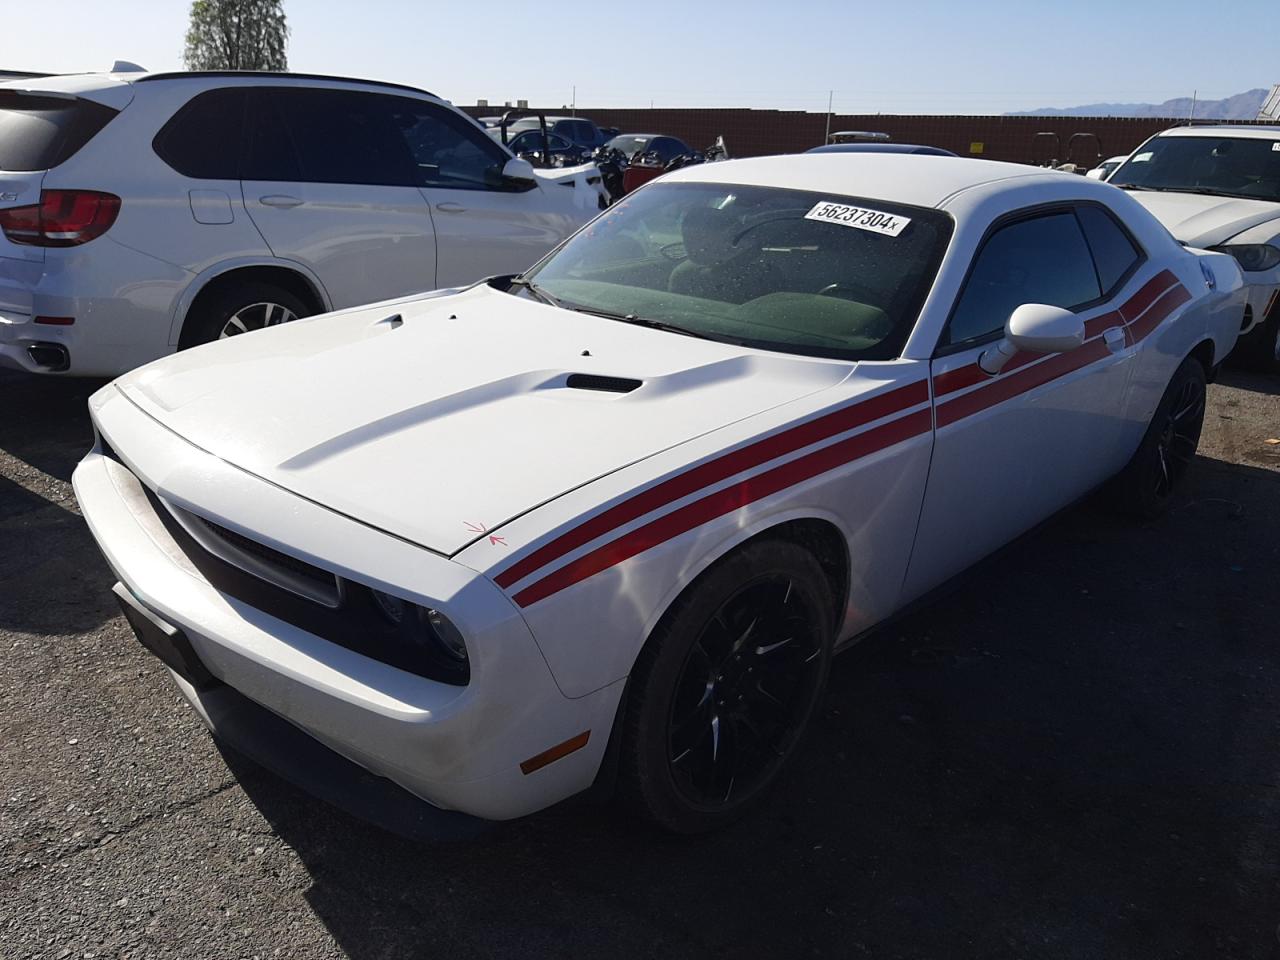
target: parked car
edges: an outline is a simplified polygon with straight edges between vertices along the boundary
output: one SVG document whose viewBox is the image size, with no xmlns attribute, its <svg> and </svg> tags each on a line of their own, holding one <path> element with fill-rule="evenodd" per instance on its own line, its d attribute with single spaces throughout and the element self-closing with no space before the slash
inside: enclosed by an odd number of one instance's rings
<svg viewBox="0 0 1280 960">
<path fill-rule="evenodd" d="M 538 130 L 524 130 L 508 140 L 507 147 L 514 155 L 526 157 L 537 166 L 544 166 L 544 147 L 549 159 L 547 166 L 573 166 L 590 162 L 590 155 L 585 149 L 554 133 L 547 133 L 545 145 L 542 132 Z"/>
<path fill-rule="evenodd" d="M 955 153 L 942 148 L 915 144 L 875 142 L 843 142 L 823 145 L 808 149 L 805 153 L 880 153 L 930 155 L 956 157 Z"/>
<path fill-rule="evenodd" d="M 487 137 L 477 125 L 444 101 L 420 90 L 384 83 L 295 75 L 242 73 L 154 74 L 132 72 L 0 82 L 0 363 L 34 372 L 111 376 L 180 348 L 316 313 L 525 269 L 598 211 L 597 194 L 576 171 L 539 173 Z"/>
<path fill-rule="evenodd" d="M 626 803 L 660 825 L 682 833 L 710 829 L 744 812 L 776 778 L 821 700 L 833 653 L 1099 484 L 1140 517 L 1165 511 L 1194 455 L 1204 413 L 1206 379 L 1234 345 L 1244 300 L 1235 258 L 1181 247 L 1132 196 L 1091 180 L 978 159 L 857 155 L 767 157 L 683 168 L 618 203 L 525 275 L 336 313 L 162 359 L 99 390 L 90 401 L 97 441 L 72 478 L 84 516 L 119 581 L 115 592 L 142 641 L 163 659 L 204 721 L 234 744 L 252 736 L 244 711 L 273 711 L 341 755 L 439 807 L 496 820 L 524 815 L 589 787 L 608 766 Z"/>
<path fill-rule="evenodd" d="M 578 146 L 589 153 L 603 145 L 608 139 L 596 125 L 589 118 L 557 116 L 547 115 L 546 120 L 548 132 L 557 135 Z M 523 131 L 538 129 L 540 125 L 539 114 L 530 116 L 525 116 L 509 122 L 506 135 L 510 138 Z M 500 129 L 502 116 L 483 117 L 481 121 L 495 139 L 501 139 Z"/>
<path fill-rule="evenodd" d="M 1235 360 L 1261 370 L 1280 373 L 1280 127 L 1206 126 L 1170 128 L 1145 141 L 1107 181 L 1129 191 L 1184 244 L 1229 253 L 1240 262 L 1249 290 L 1248 305 Z"/>
<path fill-rule="evenodd" d="M 664 165 L 679 156 L 696 152 L 679 138 L 656 134 L 632 133 L 615 136 L 604 145 L 608 149 L 616 150 L 632 161 L 651 154 L 659 165 Z"/>
<path fill-rule="evenodd" d="M 1126 154 L 1118 156 L 1111 157 L 1092 169 L 1086 172 L 1087 177 L 1104 181 L 1108 180 L 1111 174 L 1122 165 L 1127 158 Z"/>
</svg>

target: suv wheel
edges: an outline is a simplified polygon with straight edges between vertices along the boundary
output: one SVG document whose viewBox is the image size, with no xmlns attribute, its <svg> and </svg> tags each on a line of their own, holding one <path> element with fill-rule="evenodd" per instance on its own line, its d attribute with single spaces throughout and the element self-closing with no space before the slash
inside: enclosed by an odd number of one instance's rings
<svg viewBox="0 0 1280 960">
<path fill-rule="evenodd" d="M 313 311 L 296 296 L 283 288 L 267 283 L 254 281 L 229 285 L 215 292 L 194 307 L 189 315 L 180 340 L 180 349 L 234 336 L 277 325 L 310 315 Z"/>
</svg>

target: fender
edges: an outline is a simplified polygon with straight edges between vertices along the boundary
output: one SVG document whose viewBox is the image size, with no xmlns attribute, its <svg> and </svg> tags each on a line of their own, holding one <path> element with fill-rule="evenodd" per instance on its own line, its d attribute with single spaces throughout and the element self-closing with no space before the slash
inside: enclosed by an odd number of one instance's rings
<svg viewBox="0 0 1280 960">
<path fill-rule="evenodd" d="M 299 262 L 270 256 L 255 255 L 238 257 L 218 262 L 199 272 L 175 302 L 172 314 L 168 342 L 170 346 L 176 346 L 179 341 L 183 323 L 194 300 L 209 283 L 218 277 L 235 270 L 250 267 L 278 267 L 297 274 L 307 281 L 322 301 L 322 312 L 330 312 L 333 308 L 332 301 L 319 277 L 309 268 Z"/>
<path fill-rule="evenodd" d="M 844 539 L 846 548 L 851 539 L 851 533 L 844 520 L 833 512 L 817 506 L 807 507 L 790 504 L 775 511 L 759 516 L 745 526 L 736 527 L 695 558 L 694 562 L 682 569 L 655 606 L 641 633 L 641 641 L 636 650 L 636 657 L 671 606 L 693 582 L 708 569 L 747 541 L 789 522 L 804 520 L 826 521 L 836 528 Z M 837 625 L 836 644 L 845 639 L 850 625 L 851 615 L 846 603 L 845 614 Z M 846 584 L 846 600 L 850 584 Z"/>
</svg>

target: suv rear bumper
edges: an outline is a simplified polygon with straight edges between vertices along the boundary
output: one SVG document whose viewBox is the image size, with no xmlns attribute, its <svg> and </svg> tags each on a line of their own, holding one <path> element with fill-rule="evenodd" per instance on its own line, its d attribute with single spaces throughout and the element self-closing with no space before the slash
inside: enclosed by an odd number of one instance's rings
<svg viewBox="0 0 1280 960">
<path fill-rule="evenodd" d="M 115 376 L 174 351 L 170 339 L 177 303 L 194 276 L 187 271 L 103 237 L 79 247 L 47 250 L 42 263 L 0 258 L 0 365 L 29 372 L 81 376 Z M 60 345 L 71 358 L 66 370 L 53 371 L 31 360 L 28 348 L 39 343 Z M 70 318 L 71 324 L 36 323 L 36 317 Z"/>
</svg>

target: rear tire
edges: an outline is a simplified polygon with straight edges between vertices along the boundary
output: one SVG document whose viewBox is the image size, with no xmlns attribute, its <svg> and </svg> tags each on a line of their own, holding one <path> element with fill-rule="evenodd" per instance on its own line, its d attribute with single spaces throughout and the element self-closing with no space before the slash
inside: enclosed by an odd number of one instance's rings
<svg viewBox="0 0 1280 960">
<path fill-rule="evenodd" d="M 776 780 L 807 725 L 824 690 L 830 667 L 834 635 L 834 608 L 823 570 L 811 553 L 792 542 L 765 539 L 748 543 L 703 574 L 676 602 L 641 652 L 630 678 L 619 769 L 619 797 L 643 818 L 669 831 L 688 835 L 715 829 L 745 814 Z"/>
<path fill-rule="evenodd" d="M 1151 420 L 1138 449 L 1129 463 L 1112 482 L 1111 491 L 1113 502 L 1124 512 L 1141 519 L 1154 519 L 1167 511 L 1182 480 L 1195 455 L 1202 428 L 1206 401 L 1206 371 L 1196 357 L 1187 357 L 1176 370 Z"/>
<path fill-rule="evenodd" d="M 178 349 L 184 349 L 227 337 L 234 336 L 308 316 L 315 312 L 294 294 L 273 284 L 260 281 L 249 281 L 238 283 L 229 283 L 200 298 L 187 316 Z"/>
</svg>

